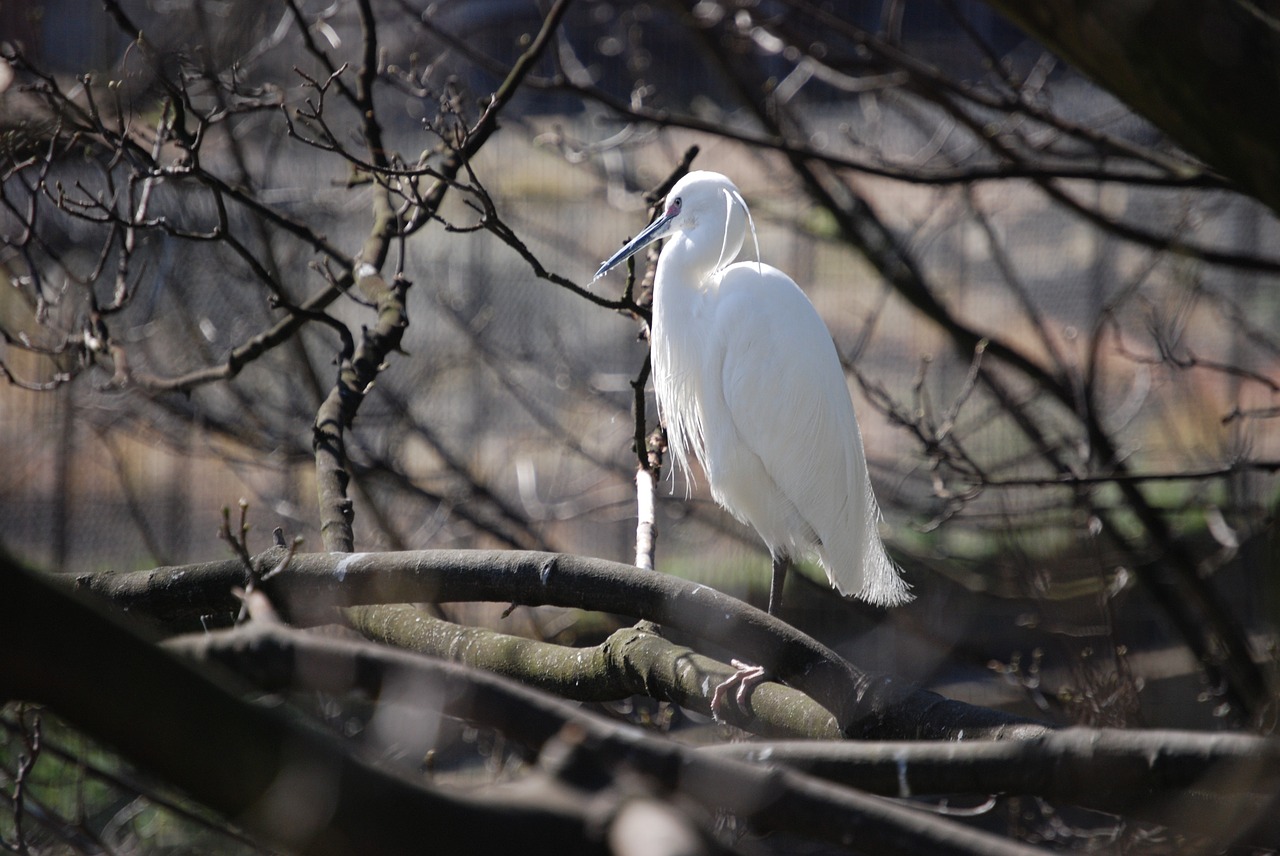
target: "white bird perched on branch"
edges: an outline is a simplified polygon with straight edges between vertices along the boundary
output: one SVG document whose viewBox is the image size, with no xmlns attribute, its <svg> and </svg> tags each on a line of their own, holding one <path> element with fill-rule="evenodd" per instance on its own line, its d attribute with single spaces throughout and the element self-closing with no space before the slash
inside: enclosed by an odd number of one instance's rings
<svg viewBox="0 0 1280 856">
<path fill-rule="evenodd" d="M 880 511 L 870 483 L 862 442 L 842 368 L 829 333 L 813 305 L 789 276 L 759 261 L 733 263 L 746 237 L 750 213 L 736 186 L 723 175 L 699 170 L 682 178 L 668 194 L 663 214 L 598 268 L 597 279 L 650 243 L 668 237 L 657 264 L 650 335 L 654 388 L 675 462 L 687 476 L 691 452 L 701 461 L 715 501 L 757 531 L 770 550 L 773 569 L 768 612 L 777 615 L 790 559 L 815 553 L 836 590 L 884 607 L 905 603 L 913 597 L 886 552 L 878 530 Z"/>
</svg>

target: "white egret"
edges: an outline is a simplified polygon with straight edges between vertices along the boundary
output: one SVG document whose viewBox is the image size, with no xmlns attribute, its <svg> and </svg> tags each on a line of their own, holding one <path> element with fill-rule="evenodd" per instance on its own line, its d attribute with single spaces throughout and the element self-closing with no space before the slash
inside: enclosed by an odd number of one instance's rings
<svg viewBox="0 0 1280 856">
<path fill-rule="evenodd" d="M 733 263 L 745 240 L 750 214 L 736 186 L 723 175 L 699 170 L 682 178 L 669 193 L 663 214 L 598 268 L 597 279 L 650 243 L 668 237 L 657 264 L 650 335 L 653 379 L 659 411 L 676 465 L 688 476 L 690 452 L 700 460 L 716 502 L 760 533 L 773 559 L 768 612 L 777 615 L 791 559 L 816 553 L 832 585 L 843 594 L 884 606 L 900 605 L 913 597 L 886 552 L 878 530 L 880 512 L 870 481 L 860 433 L 843 371 L 828 329 L 798 285 L 782 271 L 758 261 Z"/>
</svg>

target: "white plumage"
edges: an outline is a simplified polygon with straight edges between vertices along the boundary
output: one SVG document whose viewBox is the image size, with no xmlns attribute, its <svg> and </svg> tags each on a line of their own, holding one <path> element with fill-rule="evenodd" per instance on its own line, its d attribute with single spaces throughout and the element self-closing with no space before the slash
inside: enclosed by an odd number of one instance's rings
<svg viewBox="0 0 1280 856">
<path fill-rule="evenodd" d="M 716 502 L 760 533 L 774 560 L 769 612 L 777 612 L 789 559 L 815 553 L 838 592 L 887 607 L 912 599 L 877 532 L 880 513 L 869 479 L 863 447 L 843 371 L 827 327 L 797 284 L 780 270 L 757 261 L 733 263 L 745 240 L 750 216 L 745 203 L 732 181 L 716 173 L 700 171 L 687 174 L 669 193 L 663 214 L 599 268 L 597 278 L 653 241 L 667 237 L 656 271 L 651 337 L 652 373 L 659 410 L 675 462 L 687 475 L 691 454 L 701 461 Z"/>
</svg>

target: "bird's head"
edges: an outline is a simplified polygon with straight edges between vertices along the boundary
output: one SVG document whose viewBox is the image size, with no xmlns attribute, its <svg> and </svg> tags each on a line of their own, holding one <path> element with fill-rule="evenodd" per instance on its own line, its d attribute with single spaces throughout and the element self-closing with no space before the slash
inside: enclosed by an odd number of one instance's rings
<svg viewBox="0 0 1280 856">
<path fill-rule="evenodd" d="M 733 261 L 740 249 L 745 237 L 749 214 L 746 204 L 733 182 L 721 174 L 707 171 L 696 171 L 688 174 L 678 182 L 667 195 L 662 213 L 641 232 L 601 265 L 594 278 L 599 279 L 610 270 L 653 242 L 679 234 L 684 236 L 691 248 L 707 258 L 707 270 L 715 270 Z"/>
</svg>

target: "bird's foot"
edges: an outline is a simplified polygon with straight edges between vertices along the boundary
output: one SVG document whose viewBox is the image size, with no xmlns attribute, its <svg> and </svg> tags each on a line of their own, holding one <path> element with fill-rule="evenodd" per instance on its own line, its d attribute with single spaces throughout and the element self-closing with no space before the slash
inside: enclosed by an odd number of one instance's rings
<svg viewBox="0 0 1280 856">
<path fill-rule="evenodd" d="M 739 710 L 748 716 L 752 715 L 750 707 L 750 696 L 755 686 L 769 679 L 764 667 L 750 665 L 733 658 L 730 663 L 737 669 L 735 674 L 717 686 L 712 695 L 710 706 L 713 717 L 718 721 L 724 721 L 723 711 L 726 701 L 731 695 Z"/>
</svg>

